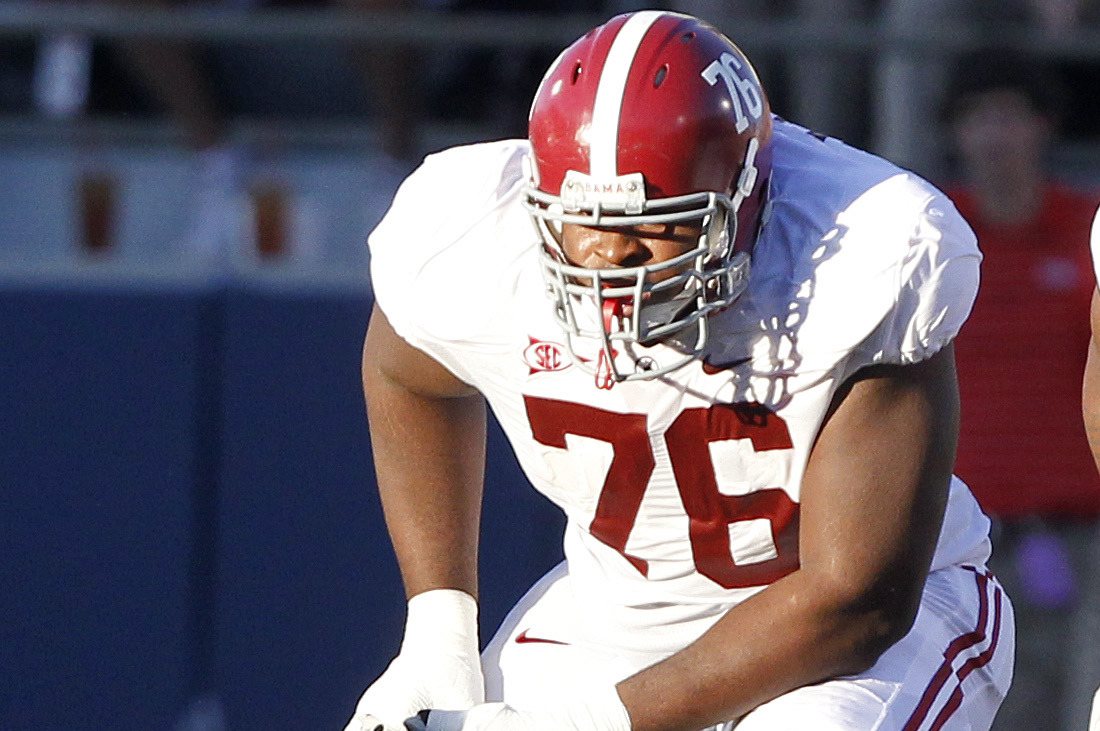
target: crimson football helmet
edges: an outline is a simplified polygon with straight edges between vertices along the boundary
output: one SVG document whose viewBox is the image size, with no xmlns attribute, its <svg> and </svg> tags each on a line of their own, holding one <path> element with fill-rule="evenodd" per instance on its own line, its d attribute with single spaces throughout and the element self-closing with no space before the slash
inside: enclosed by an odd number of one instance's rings
<svg viewBox="0 0 1100 731">
<path fill-rule="evenodd" d="M 577 365 L 599 376 L 593 358 L 577 357 L 578 339 L 595 338 L 600 352 L 599 363 L 614 381 L 656 377 L 678 369 L 700 355 L 708 338 L 707 315 L 730 305 L 746 288 L 751 251 L 758 234 L 770 176 L 772 122 L 769 105 L 754 69 L 741 51 L 713 27 L 691 16 L 661 11 L 642 11 L 616 16 L 576 41 L 560 55 L 543 78 L 532 105 L 529 119 L 530 179 L 523 198 L 542 239 L 541 264 L 557 320 L 565 331 L 569 349 Z M 696 247 L 684 255 L 655 265 L 596 270 L 573 265 L 561 249 L 561 229 L 565 223 L 601 227 L 688 223 L 702 227 Z M 636 345 L 648 346 L 658 342 L 673 344 L 684 356 L 662 365 L 638 356 Z M 614 363 L 617 350 L 629 351 L 635 358 L 634 372 L 622 372 Z M 676 276 L 651 276 L 673 270 Z"/>
</svg>

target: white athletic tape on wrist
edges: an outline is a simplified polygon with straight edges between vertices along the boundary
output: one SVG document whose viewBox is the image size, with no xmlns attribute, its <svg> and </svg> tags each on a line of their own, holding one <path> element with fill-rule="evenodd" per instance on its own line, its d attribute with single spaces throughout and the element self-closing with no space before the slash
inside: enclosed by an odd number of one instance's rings
<svg viewBox="0 0 1100 731">
<path fill-rule="evenodd" d="M 402 644 L 402 652 L 439 652 L 441 645 L 476 657 L 479 652 L 478 625 L 478 603 L 468 592 L 454 589 L 435 589 L 416 595 L 409 600 L 408 604 L 404 638 Z"/>
</svg>

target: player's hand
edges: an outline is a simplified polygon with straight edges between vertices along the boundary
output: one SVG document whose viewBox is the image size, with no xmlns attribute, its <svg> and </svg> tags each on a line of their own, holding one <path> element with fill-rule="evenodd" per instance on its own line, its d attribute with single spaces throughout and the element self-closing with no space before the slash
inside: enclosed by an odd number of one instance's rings
<svg viewBox="0 0 1100 731">
<path fill-rule="evenodd" d="M 362 695 L 353 716 L 344 731 L 405 731 L 404 720 L 427 708 L 438 708 L 453 711 L 471 708 L 484 702 L 484 683 L 480 661 L 477 622 L 477 603 L 469 594 L 451 588 L 423 592 L 410 600 L 401 650 L 386 670 Z"/>
<path fill-rule="evenodd" d="M 520 711 L 504 703 L 485 703 L 463 711 L 430 710 L 410 718 L 405 723 L 407 731 L 631 731 L 630 718 L 614 687 L 594 689 L 586 697 L 574 698 L 552 707 Z"/>
</svg>

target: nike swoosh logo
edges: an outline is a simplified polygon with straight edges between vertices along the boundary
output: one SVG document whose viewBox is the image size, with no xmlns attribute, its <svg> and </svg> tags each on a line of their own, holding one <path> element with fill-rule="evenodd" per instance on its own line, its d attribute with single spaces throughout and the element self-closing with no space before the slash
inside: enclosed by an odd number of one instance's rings
<svg viewBox="0 0 1100 731">
<path fill-rule="evenodd" d="M 517 636 L 514 641 L 519 644 L 530 643 L 541 643 L 562 645 L 566 645 L 570 643 L 561 641 L 536 637 L 532 637 L 528 635 L 528 631 L 524 630 Z"/>
</svg>

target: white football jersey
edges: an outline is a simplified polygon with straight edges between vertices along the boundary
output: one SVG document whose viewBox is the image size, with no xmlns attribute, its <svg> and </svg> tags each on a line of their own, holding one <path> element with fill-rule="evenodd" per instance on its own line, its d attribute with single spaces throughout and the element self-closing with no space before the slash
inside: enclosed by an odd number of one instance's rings
<svg viewBox="0 0 1100 731">
<path fill-rule="evenodd" d="M 1098 210 L 1094 217 L 1091 228 L 1090 235 L 1090 248 L 1094 270 L 1099 285 L 1100 283 L 1100 210 Z"/>
<path fill-rule="evenodd" d="M 928 357 L 953 339 L 968 314 L 977 290 L 980 255 L 973 235 L 946 197 L 925 182 L 885 161 L 776 119 L 771 202 L 753 258 L 748 290 L 732 308 L 712 317 L 707 357 L 655 380 L 603 383 L 571 363 L 540 277 L 535 229 L 520 202 L 527 142 L 514 140 L 460 147 L 431 156 L 401 187 L 387 216 L 370 237 L 374 294 L 398 334 L 484 393 L 533 485 L 568 515 L 565 549 L 573 590 L 593 626 L 609 643 L 656 652 L 675 652 L 733 605 L 798 567 L 799 489 L 811 446 L 836 388 L 866 364 L 915 362 Z M 932 568 L 963 562 L 983 563 L 988 556 L 988 522 L 964 484 L 955 479 Z M 620 367 L 639 368 L 680 356 L 667 345 L 616 354 Z M 681 627 L 681 632 L 644 632 L 654 626 Z M 598 345 L 579 356 L 599 359 Z"/>
</svg>

